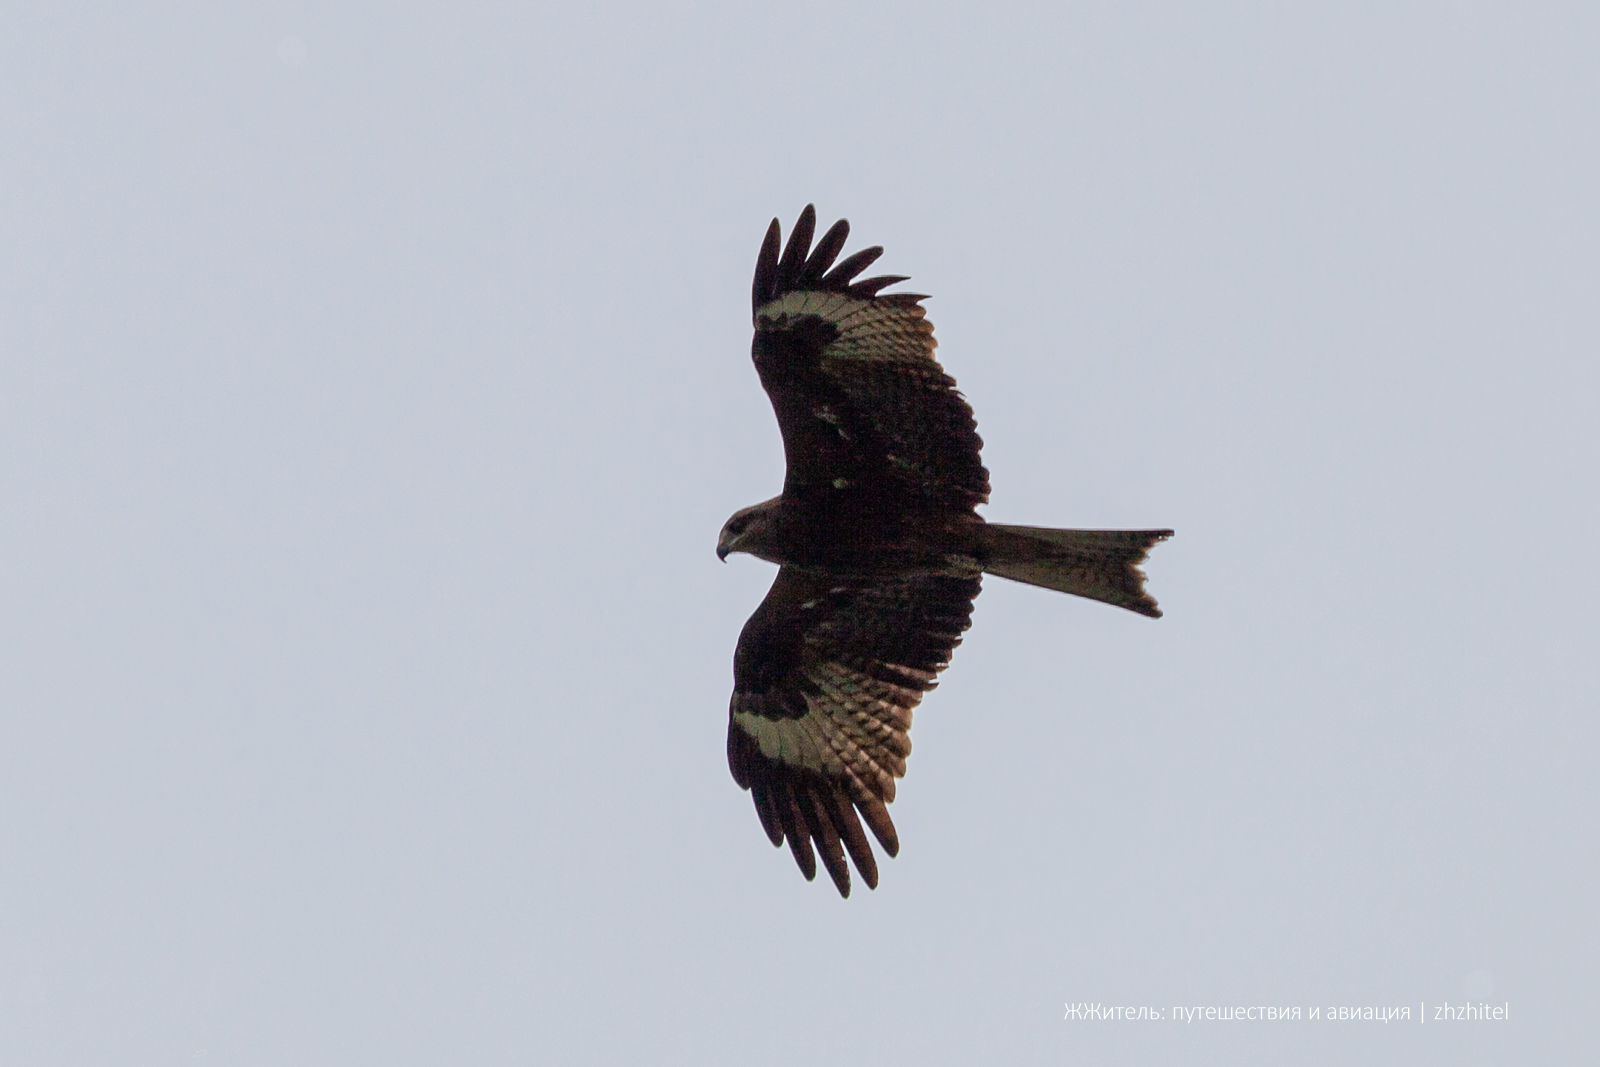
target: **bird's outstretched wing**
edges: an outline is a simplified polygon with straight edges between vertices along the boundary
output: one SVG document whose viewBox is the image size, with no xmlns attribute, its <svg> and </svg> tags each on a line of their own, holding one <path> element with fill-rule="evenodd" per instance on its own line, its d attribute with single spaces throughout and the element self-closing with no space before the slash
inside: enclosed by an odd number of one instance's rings
<svg viewBox="0 0 1600 1067">
<path fill-rule="evenodd" d="M 787 467 L 784 496 L 798 503 L 861 510 L 851 497 L 872 501 L 874 512 L 968 509 L 988 500 L 988 475 L 979 458 L 981 443 L 971 409 L 933 356 L 936 341 L 917 294 L 877 295 L 880 289 L 904 279 L 894 275 L 852 280 L 883 253 L 880 247 L 866 248 L 833 265 L 848 236 L 848 222 L 840 219 L 811 250 L 816 211 L 809 204 L 800 216 L 780 257 L 781 230 L 774 218 L 760 251 L 753 284 L 754 362 L 775 409 L 784 442 Z"/>
<path fill-rule="evenodd" d="M 808 881 L 816 875 L 813 841 L 841 895 L 848 896 L 851 882 L 845 851 L 870 888 L 878 883 L 876 864 L 857 811 L 890 857 L 898 852 L 897 836 L 886 806 L 895 796 L 895 779 L 904 775 L 912 713 L 967 629 L 980 578 L 920 576 L 880 580 L 836 579 L 786 566 L 742 631 L 735 656 L 735 686 L 730 705 L 728 756 L 733 778 L 752 795 L 761 823 L 775 846 L 786 840 Z"/>
</svg>

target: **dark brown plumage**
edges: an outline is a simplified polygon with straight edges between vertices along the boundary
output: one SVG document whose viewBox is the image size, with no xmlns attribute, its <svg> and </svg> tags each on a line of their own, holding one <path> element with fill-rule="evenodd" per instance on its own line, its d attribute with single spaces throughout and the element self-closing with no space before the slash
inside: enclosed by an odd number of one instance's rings
<svg viewBox="0 0 1600 1067">
<path fill-rule="evenodd" d="M 877 885 L 877 868 L 862 821 L 891 857 L 899 843 L 887 810 L 908 756 L 912 712 L 960 642 L 985 572 L 1159 616 L 1136 565 L 1171 530 L 1089 531 L 989 524 L 974 509 L 988 499 L 989 485 L 972 411 L 933 356 L 935 342 L 917 294 L 877 295 L 901 276 L 853 280 L 883 253 L 874 246 L 835 263 L 849 232 L 841 219 L 811 248 L 816 212 L 807 205 L 784 247 L 776 218 L 764 238 L 753 281 L 754 361 L 785 441 L 786 475 L 781 496 L 734 513 L 719 536 L 718 555 L 744 551 L 782 566 L 770 592 L 744 627 L 737 646 L 728 738 L 729 766 L 738 785 L 751 791 L 760 822 L 775 846 L 787 841 L 806 879 L 816 876 L 816 851 L 842 896 L 851 890 L 846 854 L 870 888 Z"/>
</svg>

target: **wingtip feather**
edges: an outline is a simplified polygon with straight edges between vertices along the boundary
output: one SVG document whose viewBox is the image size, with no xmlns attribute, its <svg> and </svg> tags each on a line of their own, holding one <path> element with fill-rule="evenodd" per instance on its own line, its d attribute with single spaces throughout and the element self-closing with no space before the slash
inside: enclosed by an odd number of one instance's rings
<svg viewBox="0 0 1600 1067">
<path fill-rule="evenodd" d="M 778 264 L 778 291 L 783 291 L 793 287 L 799 280 L 802 267 L 807 258 L 815 228 L 816 215 L 814 205 L 808 204 L 799 216 Z"/>
<path fill-rule="evenodd" d="M 781 847 L 784 840 L 784 831 L 769 788 L 759 783 L 751 792 L 761 826 L 774 848 Z"/>
<path fill-rule="evenodd" d="M 824 864 L 837 890 L 843 898 L 848 898 L 851 886 L 849 870 L 837 831 L 816 788 L 810 785 L 802 787 L 801 808 L 812 838 L 820 853 Z"/>
<path fill-rule="evenodd" d="M 847 291 L 851 281 L 869 266 L 882 256 L 884 250 L 882 246 L 872 246 L 854 253 L 839 263 L 826 273 L 820 281 L 820 287 L 826 290 Z"/>
<path fill-rule="evenodd" d="M 856 806 L 888 856 L 892 858 L 897 855 L 899 847 L 897 833 L 884 803 L 876 800 L 856 801 Z"/>
<path fill-rule="evenodd" d="M 875 890 L 878 884 L 879 874 L 875 858 L 853 807 L 842 791 L 835 787 L 830 798 L 830 815 L 842 841 L 864 882 L 870 889 Z"/>
<path fill-rule="evenodd" d="M 801 271 L 802 283 L 808 287 L 819 287 L 822 279 L 834 262 L 848 238 L 850 228 L 848 220 L 840 219 L 833 224 L 818 243 L 807 259 Z"/>
<path fill-rule="evenodd" d="M 884 275 L 868 278 L 849 286 L 848 291 L 851 296 L 872 298 L 876 296 L 880 290 L 887 287 L 909 279 L 909 276 Z M 910 294 L 894 294 L 899 297 Z"/>
<path fill-rule="evenodd" d="M 752 299 L 753 311 L 772 299 L 775 291 L 778 277 L 778 263 L 781 240 L 781 228 L 779 220 L 775 217 L 771 221 L 759 252 L 752 288 Z"/>
<path fill-rule="evenodd" d="M 808 835 L 804 829 L 806 824 L 792 785 L 780 779 L 778 794 L 775 799 L 784 832 L 795 860 L 807 881 L 814 881 L 816 874 L 816 863 Z"/>
</svg>

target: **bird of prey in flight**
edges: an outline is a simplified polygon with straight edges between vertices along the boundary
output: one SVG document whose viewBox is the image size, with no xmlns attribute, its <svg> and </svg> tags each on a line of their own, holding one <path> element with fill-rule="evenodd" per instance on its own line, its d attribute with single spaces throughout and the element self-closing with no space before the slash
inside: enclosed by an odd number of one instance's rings
<svg viewBox="0 0 1600 1067">
<path fill-rule="evenodd" d="M 869 887 L 878 885 L 877 862 L 860 824 L 863 819 L 889 857 L 898 853 L 898 836 L 886 808 L 906 767 L 912 712 L 960 642 L 985 573 L 1105 602 L 1152 617 L 1160 617 L 1137 565 L 1171 530 L 1075 530 L 993 524 L 975 512 L 990 491 L 972 411 L 934 357 L 935 339 L 918 294 L 879 292 L 905 278 L 892 275 L 853 280 L 884 251 L 870 246 L 835 263 L 849 232 L 841 219 L 811 248 L 816 215 L 808 204 L 782 250 L 779 220 L 772 220 L 758 256 L 753 285 L 753 361 L 777 416 L 787 471 L 780 496 L 735 512 L 720 531 L 716 554 L 748 553 L 781 566 L 771 589 L 741 631 L 735 654 L 728 740 L 729 768 L 741 788 L 751 791 L 760 822 L 775 847 L 787 841 L 805 878 L 816 877 L 815 847 L 840 894 L 848 897 L 851 881 L 846 852 Z"/>
</svg>

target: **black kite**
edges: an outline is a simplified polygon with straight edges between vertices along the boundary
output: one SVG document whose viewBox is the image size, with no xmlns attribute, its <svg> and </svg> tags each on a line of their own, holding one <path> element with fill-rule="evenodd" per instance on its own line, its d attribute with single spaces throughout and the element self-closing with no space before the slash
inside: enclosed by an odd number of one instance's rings
<svg viewBox="0 0 1600 1067">
<path fill-rule="evenodd" d="M 1057 529 L 991 524 L 974 511 L 989 495 L 973 412 L 934 357 L 933 330 L 915 293 L 877 295 L 901 276 L 852 280 L 883 253 L 868 247 L 834 265 L 850 228 L 840 219 L 811 250 L 816 212 L 807 205 L 780 256 L 781 228 L 774 218 L 759 253 L 753 285 L 754 363 L 777 416 L 787 462 L 781 495 L 733 514 L 719 534 L 718 556 L 742 551 L 781 565 L 775 583 L 741 632 L 735 655 L 728 741 L 729 768 L 740 787 L 751 791 L 761 823 L 775 847 L 786 840 L 808 881 L 817 873 L 813 842 L 841 895 L 849 896 L 847 853 L 870 888 L 878 883 L 877 867 L 857 812 L 890 857 L 899 850 L 888 808 L 909 754 L 912 712 L 959 644 L 985 573 L 1103 601 L 1155 618 L 1161 615 L 1137 565 L 1171 530 L 1115 531 Z"/>
</svg>

